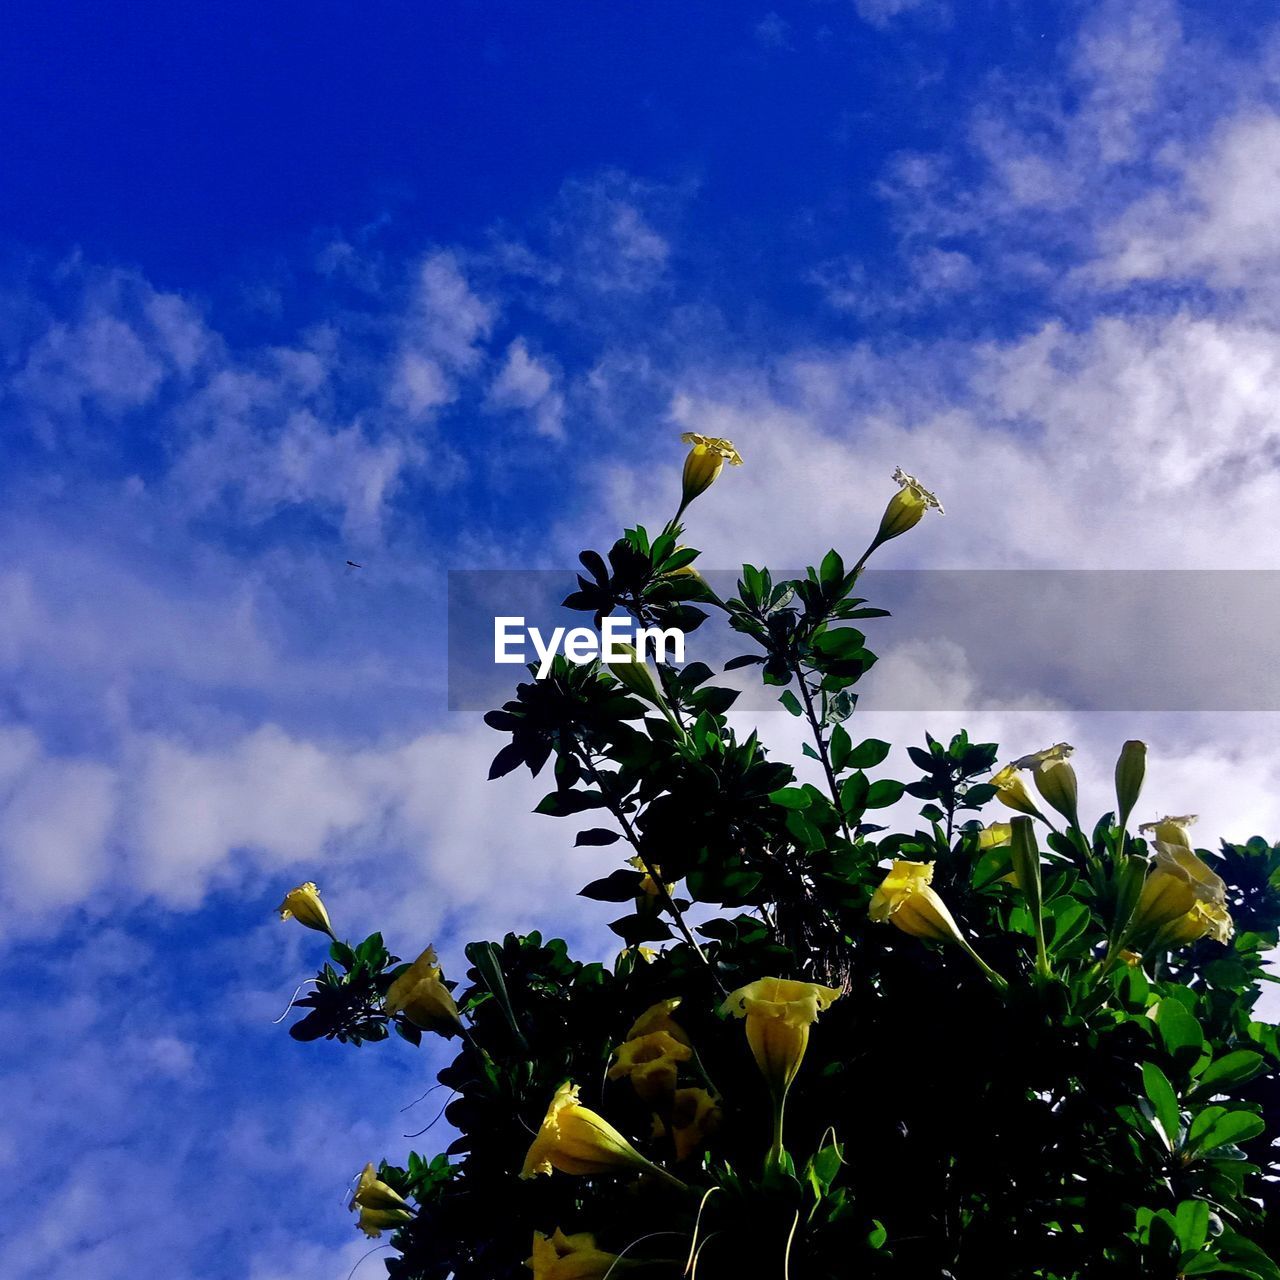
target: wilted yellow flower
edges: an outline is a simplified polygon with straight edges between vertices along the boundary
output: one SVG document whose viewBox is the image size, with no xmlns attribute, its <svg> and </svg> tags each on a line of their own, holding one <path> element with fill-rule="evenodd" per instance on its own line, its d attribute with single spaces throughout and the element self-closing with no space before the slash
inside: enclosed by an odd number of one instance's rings
<svg viewBox="0 0 1280 1280">
<path fill-rule="evenodd" d="M 873 895 L 869 907 L 869 918 L 876 923 L 888 921 L 912 936 L 934 940 L 964 942 L 962 932 L 943 901 L 931 886 L 935 864 L 897 860 Z"/>
<path fill-rule="evenodd" d="M 681 997 L 672 997 L 653 1004 L 638 1017 L 627 1033 L 625 1040 L 634 1040 L 659 1031 L 665 1032 L 681 1044 L 690 1045 L 688 1034 L 670 1017 L 681 1003 Z"/>
<path fill-rule="evenodd" d="M 1198 821 L 1198 816 L 1193 814 L 1177 816 L 1165 816 L 1151 823 L 1142 824 L 1139 828 L 1140 833 L 1151 833 L 1155 841 L 1181 846 L 1187 849 L 1193 848 L 1187 829 Z"/>
<path fill-rule="evenodd" d="M 1154 930 L 1181 920 L 1194 910 L 1197 903 L 1224 908 L 1226 884 L 1191 850 L 1185 846 L 1157 841 L 1155 857 L 1144 883 L 1129 931 L 1135 935 Z"/>
<path fill-rule="evenodd" d="M 305 882 L 292 890 L 286 895 L 278 910 L 282 920 L 293 918 L 306 927 L 334 936 L 330 921 L 326 910 L 320 899 L 319 890 L 314 882 Z"/>
<path fill-rule="evenodd" d="M 977 848 L 984 851 L 1008 845 L 1012 837 L 1012 825 L 1008 823 L 994 823 L 977 833 Z"/>
<path fill-rule="evenodd" d="M 615 1274 L 629 1264 L 615 1255 L 601 1251 L 596 1247 L 594 1235 L 587 1233 L 577 1233 L 567 1236 L 557 1227 L 551 1236 L 537 1232 L 533 1233 L 532 1254 L 525 1264 L 533 1273 L 533 1280 L 601 1280 L 610 1273 Z"/>
<path fill-rule="evenodd" d="M 659 1030 L 626 1041 L 615 1050 L 615 1061 L 608 1070 L 608 1079 L 613 1080 L 629 1077 L 638 1095 L 647 1102 L 660 1103 L 671 1097 L 676 1087 L 679 1063 L 688 1061 L 692 1056 L 692 1051 L 688 1044 L 676 1040 L 667 1031 Z"/>
<path fill-rule="evenodd" d="M 413 1219 L 413 1214 L 405 1209 L 373 1209 L 361 1207 L 357 1226 L 370 1238 L 379 1238 L 384 1230 L 392 1230 Z"/>
<path fill-rule="evenodd" d="M 1031 769 L 1037 788 L 1047 802 L 1074 825 L 1078 827 L 1078 793 L 1076 776 L 1073 767 L 1067 761 L 1074 749 L 1069 743 L 1058 743 L 1048 748 L 1027 755 L 1014 762 L 1013 769 Z"/>
<path fill-rule="evenodd" d="M 705 491 L 718 477 L 726 461 L 735 466 L 742 465 L 743 460 L 730 440 L 706 436 L 691 431 L 681 435 L 682 442 L 693 446 L 685 461 L 683 470 L 681 512 L 695 498 Z"/>
<path fill-rule="evenodd" d="M 1123 829 L 1139 797 L 1145 776 L 1147 745 L 1139 740 L 1129 740 L 1123 744 L 1115 769 L 1115 782 L 1117 801 L 1117 814 L 1119 824 Z"/>
<path fill-rule="evenodd" d="M 461 1031 L 462 1023 L 452 995 L 444 985 L 434 948 L 428 946 L 406 971 L 394 980 L 386 995 L 384 1003 L 388 1014 L 403 1013 L 408 1020 L 418 1027 L 448 1035 Z"/>
<path fill-rule="evenodd" d="M 557 1169 L 567 1174 L 590 1175 L 625 1167 L 654 1171 L 655 1167 L 630 1145 L 622 1134 L 597 1113 L 577 1102 L 579 1087 L 566 1081 L 558 1089 L 543 1120 L 540 1130 L 528 1152 L 520 1177 L 526 1179 Z"/>
<path fill-rule="evenodd" d="M 1022 813 L 1037 817 L 1041 815 L 1029 793 L 1016 765 L 1008 764 L 991 777 L 990 782 L 996 789 L 996 798 L 1008 807 Z"/>
<path fill-rule="evenodd" d="M 777 1097 L 784 1095 L 796 1075 L 807 1048 L 810 1026 L 841 994 L 839 990 L 814 983 L 776 978 L 763 978 L 733 991 L 722 1005 L 721 1012 L 745 1019 L 748 1042 L 759 1068 Z"/>
<path fill-rule="evenodd" d="M 672 1135 L 677 1161 L 683 1161 L 700 1149 L 719 1127 L 723 1116 L 718 1100 L 704 1088 L 690 1087 L 676 1090 L 669 1126 L 663 1128 Z"/>
<path fill-rule="evenodd" d="M 357 1187 L 349 1206 L 351 1210 L 361 1207 L 366 1209 L 380 1211 L 409 1210 L 410 1206 L 394 1189 L 377 1177 L 373 1164 L 368 1162 L 361 1173 Z"/>
</svg>

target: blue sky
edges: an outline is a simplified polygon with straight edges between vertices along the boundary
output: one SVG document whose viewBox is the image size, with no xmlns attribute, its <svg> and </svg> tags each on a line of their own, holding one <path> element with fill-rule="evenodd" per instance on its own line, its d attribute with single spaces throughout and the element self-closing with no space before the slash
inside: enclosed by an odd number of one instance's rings
<svg viewBox="0 0 1280 1280">
<path fill-rule="evenodd" d="M 383 931 L 402 955 L 433 942 L 456 974 L 464 941 L 515 927 L 563 931 L 584 955 L 604 954 L 603 916 L 571 896 L 601 863 L 530 809 L 539 791 L 520 779 L 483 781 L 495 734 L 444 708 L 443 579 L 448 568 L 552 568 L 675 505 L 683 429 L 731 435 L 748 460 L 700 500 L 690 532 L 711 565 L 805 563 L 832 545 L 860 549 L 901 464 L 940 492 L 948 510 L 886 551 L 886 568 L 1275 569 L 1280 493 L 1280 30 L 1268 4 L 815 0 L 780 5 L 397 3 L 10 6 L 0 18 L 0 957 L 10 979 L 0 1000 L 0 1168 L 32 1193 L 0 1241 L 0 1275 L 126 1280 L 154 1270 L 211 1280 L 342 1280 L 367 1250 L 343 1211 L 344 1179 L 430 1121 L 431 1052 L 294 1044 L 274 1021 L 321 954 L 312 936 L 271 916 L 285 888 L 316 878 L 341 932 Z M 1091 657 L 1080 634 L 1030 645 L 1001 677 L 927 634 L 886 653 L 875 673 L 885 708 L 929 701 L 943 712 L 866 711 L 866 730 L 898 741 L 967 724 L 1017 755 L 1063 738 L 1076 742 L 1083 788 L 1101 810 L 1119 741 L 1148 737 L 1151 811 L 1200 812 L 1202 842 L 1280 832 L 1280 736 L 1271 714 L 1080 714 L 1052 683 L 1086 675 Z M 1155 593 L 1126 650 L 1185 622 L 1187 602 Z M 765 733 L 793 750 L 786 716 Z"/>
</svg>

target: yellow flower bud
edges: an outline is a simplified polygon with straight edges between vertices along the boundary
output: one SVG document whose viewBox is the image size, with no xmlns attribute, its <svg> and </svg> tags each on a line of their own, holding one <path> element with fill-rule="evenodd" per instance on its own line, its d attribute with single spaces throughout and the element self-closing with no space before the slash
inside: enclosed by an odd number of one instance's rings
<svg viewBox="0 0 1280 1280">
<path fill-rule="evenodd" d="M 762 978 L 732 992 L 722 1005 L 721 1012 L 745 1019 L 748 1042 L 758 1066 L 776 1096 L 783 1096 L 795 1078 L 807 1048 L 810 1026 L 841 994 L 839 990 L 813 983 L 775 978 Z"/>
<path fill-rule="evenodd" d="M 732 442 L 726 439 L 706 436 L 691 431 L 681 435 L 682 442 L 693 446 L 685 461 L 683 470 L 681 512 L 694 499 L 706 490 L 718 477 L 726 461 L 735 466 L 742 466 L 742 459 Z"/>
<path fill-rule="evenodd" d="M 542 1174 L 549 1175 L 554 1168 L 571 1175 L 592 1175 L 628 1167 L 636 1169 L 662 1173 L 631 1146 L 622 1134 L 597 1113 L 578 1102 L 579 1086 L 566 1082 L 560 1086 L 550 1104 L 539 1131 L 527 1154 L 520 1177 L 526 1179 Z"/>
<path fill-rule="evenodd" d="M 1124 743 L 1116 764 L 1115 779 L 1118 823 L 1123 828 L 1133 810 L 1141 791 L 1145 775 L 1147 746 L 1141 740 L 1129 740 Z"/>
<path fill-rule="evenodd" d="M 1074 770 L 1067 760 L 1075 749 L 1069 744 L 1059 743 L 1046 749 L 1029 754 L 1014 762 L 1014 769 L 1031 769 L 1037 788 L 1044 799 L 1074 826 L 1079 826 L 1077 780 Z"/>
<path fill-rule="evenodd" d="M 306 927 L 334 936 L 330 921 L 326 910 L 320 899 L 319 890 L 314 882 L 305 882 L 289 892 L 285 897 L 278 909 L 281 920 L 293 918 Z"/>
<path fill-rule="evenodd" d="M 931 887 L 935 864 L 897 860 L 873 896 L 869 908 L 869 918 L 876 923 L 888 921 L 910 935 L 931 940 L 964 942 L 963 934 L 943 901 Z"/>
<path fill-rule="evenodd" d="M 367 1163 L 361 1173 L 359 1181 L 349 1207 L 353 1211 L 358 1207 L 374 1210 L 409 1210 L 410 1206 L 395 1190 L 386 1183 L 378 1179 L 372 1163 Z"/>
<path fill-rule="evenodd" d="M 593 1234 L 577 1233 L 567 1236 L 557 1227 L 551 1236 L 537 1232 L 533 1233 L 532 1254 L 525 1264 L 533 1273 L 533 1280 L 601 1280 L 632 1265 L 629 1261 L 597 1249 Z"/>
<path fill-rule="evenodd" d="M 413 1215 L 410 1211 L 402 1209 L 373 1209 L 361 1207 L 357 1226 L 368 1238 L 379 1238 L 384 1230 L 393 1230 L 405 1223 L 413 1220 Z"/>
<path fill-rule="evenodd" d="M 428 946 L 407 970 L 393 981 L 384 999 L 385 1008 L 388 1014 L 402 1013 L 412 1023 L 421 1028 L 449 1036 L 461 1031 L 462 1025 L 455 1001 L 444 984 L 434 948 Z"/>
<path fill-rule="evenodd" d="M 899 492 L 892 497 L 886 507 L 871 549 L 908 531 L 916 525 L 930 508 L 936 509 L 940 515 L 946 513 L 936 495 L 925 489 L 915 477 L 905 472 L 900 467 L 895 469 L 892 479 L 900 486 Z"/>
<path fill-rule="evenodd" d="M 1150 833 L 1157 842 L 1180 846 L 1189 850 L 1193 848 L 1187 829 L 1199 820 L 1196 814 L 1188 814 L 1179 816 L 1165 816 L 1151 823 L 1142 824 L 1139 828 L 1139 833 Z"/>
<path fill-rule="evenodd" d="M 623 641 L 614 640 L 611 653 L 606 652 L 604 660 L 609 672 L 631 692 L 661 708 L 665 708 L 665 701 L 651 669 L 632 646 Z"/>
<path fill-rule="evenodd" d="M 659 1030 L 626 1041 L 615 1050 L 615 1061 L 607 1073 L 610 1081 L 628 1077 L 639 1096 L 651 1104 L 663 1103 L 674 1094 L 677 1082 L 678 1064 L 690 1060 L 692 1051 L 688 1044 L 679 1042 L 667 1032 Z"/>
<path fill-rule="evenodd" d="M 991 777 L 990 784 L 996 787 L 996 798 L 1013 810 L 1036 817 L 1041 816 L 1023 781 L 1015 764 L 1008 764 Z"/>
</svg>

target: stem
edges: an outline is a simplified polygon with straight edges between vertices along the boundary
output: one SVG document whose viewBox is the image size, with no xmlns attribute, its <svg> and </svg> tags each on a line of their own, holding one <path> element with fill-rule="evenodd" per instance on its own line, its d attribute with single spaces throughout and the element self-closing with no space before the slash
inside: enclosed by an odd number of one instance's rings
<svg viewBox="0 0 1280 1280">
<path fill-rule="evenodd" d="M 999 991 L 1003 993 L 1008 991 L 1008 983 L 1006 979 L 985 962 L 972 946 L 965 939 L 961 938 L 960 945 Z"/>
<path fill-rule="evenodd" d="M 784 1112 L 787 1093 L 785 1088 L 780 1097 L 775 1097 L 775 1105 L 773 1123 L 773 1134 L 772 1143 L 766 1159 L 766 1168 L 780 1164 L 783 1151 L 783 1134 Z"/>
<path fill-rule="evenodd" d="M 843 833 L 848 843 L 853 843 L 851 831 L 842 809 L 835 775 L 830 759 L 827 743 L 823 736 L 818 718 L 814 709 L 813 700 L 803 670 L 797 662 L 793 668 L 798 680 L 803 699 L 804 708 L 826 776 L 833 804 L 839 817 Z"/>
<path fill-rule="evenodd" d="M 685 921 L 660 875 L 649 860 L 629 819 L 608 789 L 585 748 L 581 743 L 576 743 L 585 767 L 592 780 L 605 797 L 610 811 L 623 830 L 624 835 L 633 848 L 658 891 L 658 897 L 675 922 L 684 939 L 694 950 L 711 974 L 720 993 L 728 995 L 715 969 Z"/>
</svg>

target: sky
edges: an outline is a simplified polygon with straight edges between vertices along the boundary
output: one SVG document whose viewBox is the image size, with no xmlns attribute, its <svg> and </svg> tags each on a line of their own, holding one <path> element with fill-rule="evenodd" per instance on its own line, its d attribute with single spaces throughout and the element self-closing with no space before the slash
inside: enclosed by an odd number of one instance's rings
<svg viewBox="0 0 1280 1280">
<path fill-rule="evenodd" d="M 342 935 L 382 931 L 401 956 L 433 943 L 457 977 L 466 940 L 536 927 L 566 936 L 585 959 L 608 955 L 607 910 L 573 896 L 606 857 L 531 810 L 542 789 L 524 777 L 484 781 L 498 739 L 473 711 L 446 710 L 445 589 L 449 569 L 560 569 L 636 520 L 660 524 L 675 506 L 684 430 L 731 436 L 746 458 L 692 507 L 688 536 L 710 566 L 814 563 L 830 545 L 861 551 L 902 465 L 939 493 L 947 510 L 880 552 L 885 569 L 1148 570 L 1147 601 L 1096 657 L 1202 690 L 1213 664 L 1158 645 L 1199 622 L 1173 570 L 1252 571 L 1234 627 L 1267 648 L 1280 527 L 1280 28 L 1269 3 L 802 0 L 771 5 L 398 0 L 107 6 L 73 2 L 0 13 L 0 745 L 0 1165 L 23 1202 L 0 1229 L 0 1276 L 129 1280 L 155 1271 L 202 1280 L 338 1280 L 383 1274 L 344 1210 L 346 1180 L 367 1160 L 442 1145 L 427 1089 L 441 1060 L 433 1047 L 297 1045 L 275 1021 L 322 957 L 320 938 L 273 916 L 285 889 L 314 878 Z M 1010 757 L 1071 740 L 1087 804 L 1102 812 L 1119 743 L 1137 735 L 1152 744 L 1145 814 L 1200 812 L 1199 843 L 1280 834 L 1280 728 L 1274 711 L 1108 709 L 1078 696 L 1098 642 L 1086 618 L 1063 619 L 1017 576 L 957 603 L 976 635 L 993 604 L 1021 616 L 1009 657 L 987 662 L 924 625 L 880 652 L 860 728 L 898 743 L 967 726 Z M 790 718 L 766 711 L 762 731 L 782 754 L 799 752 Z"/>
</svg>

